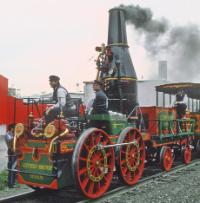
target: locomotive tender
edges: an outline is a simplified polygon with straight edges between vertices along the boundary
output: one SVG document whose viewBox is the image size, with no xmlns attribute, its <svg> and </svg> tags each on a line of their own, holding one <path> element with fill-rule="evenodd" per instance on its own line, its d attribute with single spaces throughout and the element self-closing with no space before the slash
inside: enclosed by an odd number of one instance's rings
<svg viewBox="0 0 200 203">
<path fill-rule="evenodd" d="M 88 198 L 97 198 L 103 195 L 108 189 L 112 180 L 113 175 L 116 173 L 121 181 L 129 185 L 133 185 L 141 178 L 144 168 L 145 163 L 155 163 L 159 162 L 162 168 L 167 171 L 171 169 L 173 162 L 173 154 L 183 154 L 183 160 L 187 165 L 191 160 L 191 146 L 192 142 L 197 140 L 194 130 L 195 121 L 189 118 L 177 119 L 176 108 L 154 107 L 143 107 L 139 108 L 137 98 L 137 77 L 129 54 L 126 33 L 124 14 L 122 9 L 117 8 L 109 10 L 109 23 L 108 46 L 103 45 L 95 49 L 100 53 L 97 60 L 97 79 L 102 81 L 104 85 L 103 88 L 109 99 L 109 114 L 90 115 L 86 115 L 83 107 L 80 101 L 76 99 L 76 117 L 64 118 L 62 114 L 55 120 L 47 126 L 44 122 L 38 129 L 38 121 L 32 117 L 31 110 L 26 123 L 16 123 L 13 150 L 18 154 L 17 163 L 17 173 L 19 184 L 25 184 L 35 189 L 47 188 L 56 190 L 71 185 L 75 184 L 78 190 Z M 91 128 L 87 125 L 89 120 L 103 124 L 100 128 Z"/>
</svg>

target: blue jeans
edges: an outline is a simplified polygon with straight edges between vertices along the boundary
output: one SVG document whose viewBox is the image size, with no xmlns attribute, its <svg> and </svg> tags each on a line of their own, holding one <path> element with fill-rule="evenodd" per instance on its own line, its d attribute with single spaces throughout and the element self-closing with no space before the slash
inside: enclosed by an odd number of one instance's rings
<svg viewBox="0 0 200 203">
<path fill-rule="evenodd" d="M 11 170 L 15 170 L 16 168 L 17 156 L 14 154 L 8 154 L 8 187 L 11 188 L 14 186 L 16 177 L 16 172 Z"/>
</svg>

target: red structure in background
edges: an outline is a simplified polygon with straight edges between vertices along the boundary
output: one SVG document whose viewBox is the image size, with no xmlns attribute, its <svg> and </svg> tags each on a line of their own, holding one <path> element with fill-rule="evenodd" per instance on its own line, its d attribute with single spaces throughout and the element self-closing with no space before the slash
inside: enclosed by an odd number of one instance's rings
<svg viewBox="0 0 200 203">
<path fill-rule="evenodd" d="M 21 122 L 23 123 L 27 123 L 28 116 L 30 112 L 33 112 L 34 117 L 36 118 L 41 117 L 39 116 L 43 114 L 42 113 L 46 107 L 46 104 L 38 104 L 37 106 L 33 104 L 24 103 L 22 99 L 19 99 L 8 95 L 8 79 L 1 75 L 0 76 L 0 125 L 8 125 L 12 123 L 17 123 Z"/>
<path fill-rule="evenodd" d="M 4 77 L 1 74 L 0 77 L 0 124 L 4 124 L 7 123 L 7 113 L 8 105 L 7 107 L 8 91 L 8 79 Z"/>
</svg>

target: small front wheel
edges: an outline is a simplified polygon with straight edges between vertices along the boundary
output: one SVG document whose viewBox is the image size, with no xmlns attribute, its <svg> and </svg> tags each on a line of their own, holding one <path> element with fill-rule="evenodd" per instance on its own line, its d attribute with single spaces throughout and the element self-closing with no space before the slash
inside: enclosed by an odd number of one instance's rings
<svg viewBox="0 0 200 203">
<path fill-rule="evenodd" d="M 161 148 L 160 155 L 160 162 L 161 168 L 165 171 L 170 171 L 172 167 L 173 161 L 173 156 L 171 148 L 166 146 L 164 146 Z"/>
<path fill-rule="evenodd" d="M 189 145 L 186 145 L 182 152 L 182 159 L 183 163 L 188 164 L 191 162 L 192 156 L 191 149 Z"/>
</svg>

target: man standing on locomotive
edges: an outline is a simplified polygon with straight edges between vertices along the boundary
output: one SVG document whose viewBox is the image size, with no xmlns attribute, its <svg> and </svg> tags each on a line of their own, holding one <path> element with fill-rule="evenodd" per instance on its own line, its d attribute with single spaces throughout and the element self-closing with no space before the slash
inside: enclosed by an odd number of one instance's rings
<svg viewBox="0 0 200 203">
<path fill-rule="evenodd" d="M 70 114 L 72 113 L 73 109 L 73 104 L 70 96 L 68 92 L 64 87 L 60 85 L 60 79 L 59 77 L 55 75 L 51 75 L 50 77 L 49 75 L 49 81 L 50 85 L 53 89 L 53 101 L 57 102 L 52 106 L 48 108 L 47 109 L 45 113 L 46 122 L 47 124 L 51 122 L 58 117 L 61 111 L 64 113 L 64 116 L 71 116 Z"/>
<path fill-rule="evenodd" d="M 108 112 L 108 99 L 105 93 L 103 92 L 102 87 L 102 83 L 100 81 L 96 80 L 95 80 L 93 84 L 93 89 L 95 92 L 95 97 L 94 101 L 92 105 L 92 109 L 93 107 L 91 114 L 107 114 Z"/>
<path fill-rule="evenodd" d="M 103 92 L 102 87 L 102 83 L 100 81 L 96 80 L 95 80 L 93 84 L 93 89 L 95 92 L 95 97 L 93 101 L 91 114 L 108 114 L 108 99 L 105 93 Z M 94 121 L 90 121 L 89 124 L 90 127 L 94 127 L 102 129 L 106 131 L 109 127 L 107 121 L 97 120 L 92 120 Z"/>
</svg>

